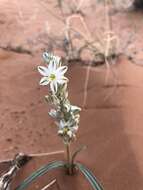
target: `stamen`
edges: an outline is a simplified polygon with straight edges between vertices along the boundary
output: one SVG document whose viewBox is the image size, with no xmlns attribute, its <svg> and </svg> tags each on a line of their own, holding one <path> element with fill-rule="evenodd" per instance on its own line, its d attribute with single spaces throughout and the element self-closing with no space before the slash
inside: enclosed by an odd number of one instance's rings
<svg viewBox="0 0 143 190">
<path fill-rule="evenodd" d="M 56 77 L 55 74 L 51 74 L 50 77 L 51 80 L 55 80 Z"/>
<path fill-rule="evenodd" d="M 64 134 L 66 134 L 69 130 L 66 126 L 63 130 Z"/>
</svg>

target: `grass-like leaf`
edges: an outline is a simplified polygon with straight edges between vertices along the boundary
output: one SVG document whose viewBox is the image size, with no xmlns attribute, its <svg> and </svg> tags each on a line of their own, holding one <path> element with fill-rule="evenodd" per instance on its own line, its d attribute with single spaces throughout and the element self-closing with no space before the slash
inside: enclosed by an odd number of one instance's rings
<svg viewBox="0 0 143 190">
<path fill-rule="evenodd" d="M 86 167 L 79 163 L 76 163 L 76 165 L 79 169 L 84 175 L 92 186 L 94 190 L 103 190 L 103 188 L 96 178 L 92 173 L 93 172 L 89 171 L 90 170 L 86 168 Z"/>
<path fill-rule="evenodd" d="M 29 185 L 39 177 L 45 174 L 51 170 L 63 167 L 65 167 L 65 165 L 66 163 L 62 161 L 54 161 L 56 162 L 52 162 L 42 167 L 35 172 L 33 173 L 20 184 L 15 190 L 22 190 L 26 189 Z"/>
<path fill-rule="evenodd" d="M 39 177 L 45 174 L 51 170 L 59 168 L 65 167 L 67 163 L 62 161 L 54 161 L 56 162 L 52 162 L 42 167 L 33 173 L 20 184 L 15 190 L 22 190 L 26 189 L 29 185 Z M 93 188 L 95 190 L 103 190 L 103 188 L 100 184 L 96 178 L 89 169 L 88 169 L 83 165 L 79 163 L 74 164 L 77 166 L 77 167 L 83 174 L 87 179 Z"/>
</svg>

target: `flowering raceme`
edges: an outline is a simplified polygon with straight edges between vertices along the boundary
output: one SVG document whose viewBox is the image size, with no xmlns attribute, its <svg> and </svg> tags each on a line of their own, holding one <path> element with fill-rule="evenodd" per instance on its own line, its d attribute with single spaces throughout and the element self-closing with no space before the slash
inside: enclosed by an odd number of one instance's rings
<svg viewBox="0 0 143 190">
<path fill-rule="evenodd" d="M 67 66 L 62 66 L 62 64 L 61 59 L 57 56 L 45 52 L 43 55 L 44 60 L 48 67 L 38 66 L 38 70 L 43 77 L 42 77 L 40 81 L 40 85 L 48 85 L 50 86 L 50 90 L 49 95 L 45 96 L 46 100 L 54 107 L 50 110 L 49 115 L 52 117 L 57 121 L 55 122 L 58 127 L 58 133 L 63 139 L 64 143 L 70 143 L 76 137 L 76 133 L 79 127 L 79 121 L 80 117 L 79 112 L 82 110 L 78 107 L 70 104 L 70 100 L 69 102 L 68 97 L 67 84 L 68 80 L 64 75 L 66 72 L 68 68 Z"/>
</svg>

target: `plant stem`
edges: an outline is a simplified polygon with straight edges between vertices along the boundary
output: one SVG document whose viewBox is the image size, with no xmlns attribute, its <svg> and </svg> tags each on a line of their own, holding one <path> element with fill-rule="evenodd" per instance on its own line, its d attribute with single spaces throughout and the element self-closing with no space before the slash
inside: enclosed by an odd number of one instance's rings
<svg viewBox="0 0 143 190">
<path fill-rule="evenodd" d="M 68 170 L 68 174 L 71 175 L 73 174 L 72 169 L 71 155 L 70 147 L 70 143 L 66 143 L 66 152 L 67 156 L 66 154 L 67 158 Z"/>
</svg>

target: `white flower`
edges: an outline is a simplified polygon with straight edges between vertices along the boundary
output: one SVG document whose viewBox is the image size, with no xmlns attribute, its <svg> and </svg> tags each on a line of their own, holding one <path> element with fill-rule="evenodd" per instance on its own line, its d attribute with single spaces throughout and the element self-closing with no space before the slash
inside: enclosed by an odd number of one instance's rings
<svg viewBox="0 0 143 190">
<path fill-rule="evenodd" d="M 49 67 L 39 66 L 38 65 L 38 70 L 40 73 L 40 74 L 44 76 L 40 81 L 40 85 L 46 85 L 50 84 L 51 91 L 54 93 L 56 93 L 58 88 L 58 84 L 63 84 L 67 82 L 69 80 L 63 75 L 65 74 L 67 70 L 67 66 L 59 66 L 57 65 L 59 64 L 54 61 L 50 61 L 49 65 L 47 66 Z"/>
<path fill-rule="evenodd" d="M 79 127 L 77 124 L 73 125 L 74 124 L 70 121 L 65 122 L 65 121 L 61 119 L 59 123 L 58 122 L 59 130 L 61 133 L 63 131 L 64 134 L 64 131 L 71 131 L 73 134 L 76 133 Z M 73 122 L 75 123 L 74 120 Z"/>
</svg>

